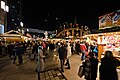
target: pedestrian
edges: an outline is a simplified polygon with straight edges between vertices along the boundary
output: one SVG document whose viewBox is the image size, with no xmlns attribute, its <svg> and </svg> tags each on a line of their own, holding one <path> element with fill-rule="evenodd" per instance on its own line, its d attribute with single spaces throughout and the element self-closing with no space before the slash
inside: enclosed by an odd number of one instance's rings
<svg viewBox="0 0 120 80">
<path fill-rule="evenodd" d="M 24 52 L 23 46 L 20 42 L 18 45 L 17 51 L 18 59 L 19 62 L 17 66 L 18 66 L 23 63 L 23 57 L 22 56 Z"/>
<path fill-rule="evenodd" d="M 67 53 L 67 50 L 62 42 L 61 45 L 58 50 L 59 57 L 61 65 L 61 71 L 64 72 L 63 66 L 66 58 L 67 56 L 66 57 Z"/>
<path fill-rule="evenodd" d="M 33 55 L 32 57 L 32 51 L 33 47 L 31 43 L 29 43 L 27 48 L 27 52 L 29 56 L 29 61 L 33 61 L 32 60 Z"/>
<path fill-rule="evenodd" d="M 80 46 L 81 54 L 82 52 L 81 60 L 84 60 L 86 55 L 87 55 L 87 48 L 84 42 L 81 42 Z"/>
<path fill-rule="evenodd" d="M 39 51 L 39 55 L 40 59 L 39 58 L 40 62 L 40 71 L 43 71 L 45 67 L 45 62 L 44 61 L 45 55 L 43 54 L 43 50 L 42 46 L 39 46 L 38 50 L 39 49 L 38 53 Z"/>
<path fill-rule="evenodd" d="M 12 52 L 13 50 L 13 63 L 14 65 L 16 61 L 18 54 L 17 56 L 18 48 L 18 41 L 16 44 L 14 41 Z"/>
<path fill-rule="evenodd" d="M 93 52 L 89 52 L 88 57 L 87 55 L 84 63 L 83 61 L 84 72 L 84 76 L 86 77 L 83 77 L 87 80 L 96 80 L 97 76 L 98 64 L 98 59 L 96 58 L 94 53 Z"/>
<path fill-rule="evenodd" d="M 78 54 L 79 55 L 81 51 L 80 48 L 80 41 L 78 41 L 75 45 L 76 54 Z"/>
<path fill-rule="evenodd" d="M 120 61 L 114 57 L 112 52 L 110 51 L 106 51 L 104 56 L 101 60 L 101 64 L 99 69 L 100 75 L 100 80 L 118 80 L 118 75 L 116 69 L 119 65 L 120 67 Z"/>
<path fill-rule="evenodd" d="M 40 45 L 38 47 L 38 53 L 36 59 L 37 63 L 37 67 L 35 71 L 38 73 L 42 72 L 43 70 L 44 72 L 45 67 L 44 63 L 45 65 L 44 60 L 45 56 L 43 54 L 43 47 L 44 46 Z"/>
<path fill-rule="evenodd" d="M 70 69 L 70 64 L 69 59 L 71 55 L 71 48 L 70 43 L 67 43 L 67 45 L 68 45 L 66 49 L 67 49 L 67 53 L 66 57 L 67 55 L 66 60 L 65 66 L 67 66 L 66 70 L 67 69 Z"/>
</svg>

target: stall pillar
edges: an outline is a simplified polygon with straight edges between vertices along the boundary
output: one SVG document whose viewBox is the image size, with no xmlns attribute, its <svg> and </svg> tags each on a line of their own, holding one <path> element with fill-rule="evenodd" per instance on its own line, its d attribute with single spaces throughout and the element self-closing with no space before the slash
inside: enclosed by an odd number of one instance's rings
<svg viewBox="0 0 120 80">
<path fill-rule="evenodd" d="M 100 61 L 101 60 L 101 56 L 103 52 L 103 46 L 102 45 L 98 45 L 98 60 Z"/>
<path fill-rule="evenodd" d="M 101 60 L 101 56 L 103 52 L 103 45 L 101 44 L 102 40 L 102 36 L 100 35 L 98 38 L 98 60 L 100 61 Z"/>
</svg>

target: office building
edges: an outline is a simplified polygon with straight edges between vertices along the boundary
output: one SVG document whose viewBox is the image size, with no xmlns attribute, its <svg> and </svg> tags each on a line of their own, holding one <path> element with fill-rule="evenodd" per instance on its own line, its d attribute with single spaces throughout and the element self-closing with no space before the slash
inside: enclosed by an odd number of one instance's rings
<svg viewBox="0 0 120 80">
<path fill-rule="evenodd" d="M 7 13 L 9 10 L 7 3 L 7 0 L 0 0 L 0 34 L 2 34 L 7 31 Z"/>
<path fill-rule="evenodd" d="M 9 32 L 9 30 L 16 30 L 19 28 L 20 28 L 21 16 L 21 0 L 8 0 L 8 3 L 10 7 L 10 10 L 8 16 L 9 16 L 8 19 L 8 27 L 7 27 Z"/>
</svg>

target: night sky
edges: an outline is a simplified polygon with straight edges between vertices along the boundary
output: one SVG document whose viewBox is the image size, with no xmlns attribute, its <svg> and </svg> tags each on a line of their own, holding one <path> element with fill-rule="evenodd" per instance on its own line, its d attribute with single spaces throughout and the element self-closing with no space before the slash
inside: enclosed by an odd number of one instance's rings
<svg viewBox="0 0 120 80">
<path fill-rule="evenodd" d="M 34 0 L 36 1 L 30 0 L 23 0 L 22 3 L 22 20 L 24 24 L 24 27 L 28 27 L 35 28 L 42 30 L 53 30 L 58 29 L 58 27 L 61 23 L 61 26 L 64 22 L 73 23 L 74 21 L 75 16 L 77 19 L 77 24 L 78 22 L 79 26 L 84 25 L 82 26 L 86 25 L 91 29 L 99 28 L 98 27 L 98 17 L 105 14 L 115 11 L 119 9 L 120 9 L 120 4 L 119 0 L 95 0 L 91 2 L 90 1 L 92 0 L 76 0 L 78 1 L 72 0 L 73 1 L 67 0 L 53 0 L 55 1 L 49 0 L 42 0 L 44 1 L 38 0 Z"/>
</svg>

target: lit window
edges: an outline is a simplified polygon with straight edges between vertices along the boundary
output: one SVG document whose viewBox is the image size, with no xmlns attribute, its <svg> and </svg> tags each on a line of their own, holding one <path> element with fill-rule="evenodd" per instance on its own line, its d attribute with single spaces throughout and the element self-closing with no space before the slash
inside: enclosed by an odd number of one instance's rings
<svg viewBox="0 0 120 80">
<path fill-rule="evenodd" d="M 15 8 L 15 6 L 12 6 L 12 8 Z"/>
<path fill-rule="evenodd" d="M 5 12 L 5 2 L 3 1 L 1 1 L 1 10 L 2 8 Z"/>
<path fill-rule="evenodd" d="M 11 20 L 14 21 L 14 19 Z"/>
<path fill-rule="evenodd" d="M 17 25 L 17 23 L 14 24 Z"/>
</svg>

